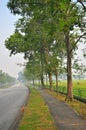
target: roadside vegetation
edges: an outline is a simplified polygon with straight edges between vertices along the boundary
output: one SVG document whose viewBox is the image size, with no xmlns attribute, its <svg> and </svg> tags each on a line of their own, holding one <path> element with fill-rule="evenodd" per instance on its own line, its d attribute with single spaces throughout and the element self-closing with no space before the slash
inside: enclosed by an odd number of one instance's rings
<svg viewBox="0 0 86 130">
<path fill-rule="evenodd" d="M 56 130 L 56 128 L 54 124 L 54 121 L 49 111 L 47 104 L 46 104 L 41 96 L 37 90 L 33 88 L 30 88 L 30 96 L 27 106 L 26 105 L 25 110 L 23 118 L 19 126 L 19 129 L 17 130 Z"/>
<path fill-rule="evenodd" d="M 78 97 L 86 99 L 86 80 L 82 80 L 84 79 L 80 80 L 73 80 L 73 94 L 74 96 L 78 96 Z M 58 88 L 57 90 L 55 81 L 53 81 L 52 90 L 53 90 L 64 93 L 66 94 L 67 92 L 67 81 L 65 80 L 62 80 L 58 81 Z M 45 83 L 45 88 L 48 88 L 49 90 L 49 83 L 47 83 L 49 82 Z M 39 86 L 40 86 L 39 83 L 34 82 Z"/>
<path fill-rule="evenodd" d="M 54 121 L 50 113 L 47 105 L 41 96 L 38 90 L 33 87 L 34 88 L 30 87 L 30 96 L 26 107 L 22 108 L 24 109 L 24 114 L 22 119 L 19 125 L 19 126 L 18 130 L 57 130 L 57 128 L 55 126 Z M 71 101 L 65 101 L 65 95 L 61 94 L 57 94 L 57 92 L 56 92 L 52 90 L 52 91 L 48 89 L 44 89 L 44 91 L 50 94 L 56 98 L 57 99 L 68 104 L 71 108 L 79 114 L 82 118 L 86 119 L 86 104 L 78 101 L 74 99 L 71 103 Z"/>
<path fill-rule="evenodd" d="M 10 51 L 10 55 L 14 55 L 18 53 L 23 53 L 26 60 L 26 67 L 24 71 L 24 75 L 28 78 L 34 82 L 34 78 L 41 81 L 41 84 L 44 88 L 44 76 L 48 76 L 49 82 L 49 89 L 52 89 L 52 76 L 55 76 L 56 80 L 56 86 L 58 89 L 58 75 L 66 73 L 67 75 L 67 100 L 73 100 L 72 81 L 72 69 L 73 69 L 75 73 L 81 75 L 86 72 L 86 67 L 83 63 L 81 64 L 80 60 L 77 55 L 75 59 L 75 57 L 79 44 L 84 45 L 85 41 L 86 31 L 85 12 L 86 10 L 85 3 L 81 0 L 73 1 L 75 0 L 57 0 L 47 0 L 39 1 L 33 0 L 26 1 L 28 0 L 10 0 L 7 2 L 7 6 L 11 12 L 15 15 L 20 15 L 20 17 L 16 23 L 15 26 L 15 30 L 13 34 L 5 41 L 5 45 L 8 50 Z M 84 57 L 86 56 L 85 52 L 86 48 L 84 47 L 82 51 L 84 55 Z M 74 62 L 73 64 L 72 66 L 72 62 Z"/>
<path fill-rule="evenodd" d="M 6 73 L 1 70 L 0 71 L 0 88 L 4 88 L 8 87 L 13 84 L 13 83 L 17 80 Z"/>
<path fill-rule="evenodd" d="M 10 51 L 10 55 L 14 55 L 19 53 L 24 55 L 24 57 L 26 60 L 25 66 L 24 73 L 25 78 L 30 81 L 32 80 L 34 86 L 35 82 L 33 81 L 39 81 L 40 82 L 42 87 L 45 88 L 45 81 L 46 79 L 50 82 L 48 86 L 49 90 L 48 92 L 54 95 L 54 93 L 56 98 L 59 97 L 54 91 L 50 91 L 54 88 L 58 91 L 59 86 L 61 86 L 60 88 L 64 87 L 64 91 L 66 91 L 66 99 L 70 101 L 68 102 L 72 101 L 72 107 L 75 103 L 75 107 L 78 111 L 80 108 L 82 112 L 83 110 L 83 115 L 86 115 L 85 113 L 86 109 L 84 111 L 84 104 L 83 106 L 81 102 L 78 107 L 78 105 L 75 100 L 73 100 L 73 96 L 75 92 L 73 94 L 72 71 L 73 68 L 74 72 L 80 75 L 85 74 L 86 70 L 86 66 L 82 63 L 82 65 L 78 64 L 79 60 L 77 55 L 75 60 L 75 57 L 79 44 L 84 45 L 85 43 L 86 28 L 85 15 L 86 8 L 84 2 L 80 0 L 75 1 L 73 0 L 49 0 L 45 0 L 41 1 L 31 0 L 9 0 L 7 4 L 7 6 L 11 12 L 15 15 L 20 15 L 20 17 L 16 23 L 15 26 L 15 30 L 13 34 L 8 38 L 6 39 L 5 44 L 6 48 Z M 19 130 L 54 130 L 53 121 L 50 115 L 48 115 L 49 113 L 47 106 L 42 99 L 40 95 L 36 90 L 32 89 L 31 90 L 30 99 L 26 108 L 25 111 L 23 119 L 20 125 Z M 59 85 L 58 79 L 59 74 L 66 74 L 67 76 L 67 84 L 60 82 L 60 84 Z M 82 51 L 84 55 L 84 57 L 86 56 L 85 52 L 86 48 L 85 47 Z M 53 85 L 53 76 L 55 76 L 55 85 Z M 65 100 L 65 96 L 60 96 L 60 99 Z M 80 85 L 78 81 L 75 86 L 76 89 L 76 85 Z M 74 62 L 73 64 L 72 66 L 72 62 Z M 66 87 L 67 85 L 67 89 L 65 89 Z M 46 76 L 47 78 L 45 79 Z"/>
</svg>

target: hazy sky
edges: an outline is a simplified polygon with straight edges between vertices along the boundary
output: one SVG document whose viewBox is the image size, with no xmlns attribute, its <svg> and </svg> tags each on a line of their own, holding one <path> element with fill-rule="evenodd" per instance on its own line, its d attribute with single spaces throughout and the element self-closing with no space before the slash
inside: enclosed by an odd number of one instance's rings
<svg viewBox="0 0 86 130">
<path fill-rule="evenodd" d="M 12 76 L 17 77 L 18 71 L 19 73 L 22 69 L 22 67 L 18 66 L 17 63 L 22 63 L 24 62 L 23 57 L 24 56 L 19 55 L 15 55 L 14 57 L 14 55 L 10 57 L 9 56 L 10 53 L 9 52 L 5 47 L 4 45 L 4 41 L 13 33 L 15 26 L 14 28 L 14 24 L 18 18 L 18 16 L 13 16 L 15 15 L 11 14 L 9 10 L 6 6 L 8 0 L 0 0 L 0 70 L 2 70 L 7 73 L 8 73 Z"/>
<path fill-rule="evenodd" d="M 10 54 L 8 50 L 5 48 L 4 43 L 4 42 L 7 38 L 8 37 L 13 33 L 15 26 L 14 28 L 14 24 L 18 18 L 18 16 L 13 16 L 15 15 L 11 14 L 9 10 L 6 6 L 6 5 L 8 1 L 9 0 L 0 0 L 0 70 L 4 70 L 3 71 L 8 73 L 12 76 L 17 77 L 18 72 L 20 72 L 23 68 L 17 65 L 17 63 L 23 63 L 24 61 L 23 56 L 19 55 L 17 55 L 9 57 L 9 53 Z M 84 49 L 84 45 L 82 44 L 80 45 L 80 49 L 78 52 L 79 58 L 82 59 L 82 52 L 80 51 L 83 47 Z M 85 63 L 85 60 L 83 60 L 83 63 Z"/>
</svg>

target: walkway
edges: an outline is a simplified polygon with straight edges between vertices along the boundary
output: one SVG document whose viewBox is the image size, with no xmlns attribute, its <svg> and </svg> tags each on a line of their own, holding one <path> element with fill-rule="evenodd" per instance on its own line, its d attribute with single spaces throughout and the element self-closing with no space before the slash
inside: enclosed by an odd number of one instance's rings
<svg viewBox="0 0 86 130">
<path fill-rule="evenodd" d="M 86 130 L 86 120 L 83 119 L 74 111 L 65 103 L 61 101 L 58 100 L 49 94 L 42 90 L 39 90 L 45 101 L 49 107 L 51 113 L 55 121 L 57 128 L 59 128 L 59 130 Z"/>
</svg>

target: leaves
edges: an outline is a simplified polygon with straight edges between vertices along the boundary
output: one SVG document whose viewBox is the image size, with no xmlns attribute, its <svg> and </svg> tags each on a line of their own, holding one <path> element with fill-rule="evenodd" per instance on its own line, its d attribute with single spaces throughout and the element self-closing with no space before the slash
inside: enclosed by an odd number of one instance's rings
<svg viewBox="0 0 86 130">
<path fill-rule="evenodd" d="M 21 19 L 18 20 L 16 24 L 16 28 L 17 32 L 15 30 L 15 32 L 6 42 L 6 46 L 11 52 L 11 54 L 14 54 L 23 52 L 26 59 L 28 59 L 29 64 L 33 65 L 33 74 L 38 72 L 44 74 L 49 72 L 51 73 L 55 73 L 52 71 L 59 70 L 64 70 L 60 67 L 65 68 L 62 66 L 63 58 L 65 59 L 67 57 L 67 63 L 69 63 L 68 61 L 71 61 L 71 57 L 72 59 L 74 53 L 72 53 L 76 50 L 77 46 L 77 41 L 78 43 L 81 38 L 81 34 L 85 32 L 85 21 L 84 23 L 85 12 L 84 8 L 80 8 L 81 6 L 77 3 L 79 2 L 74 2 L 70 0 L 57 0 L 9 0 L 8 4 L 7 5 L 10 10 L 13 14 L 17 14 L 21 15 Z M 57 59 L 58 56 L 61 61 L 60 63 Z M 79 36 L 79 39 L 77 39 L 77 36 Z M 69 58 L 68 56 L 70 56 L 70 60 Z M 32 67 L 28 69 L 32 69 Z M 37 70 L 34 69 L 37 68 Z"/>
</svg>

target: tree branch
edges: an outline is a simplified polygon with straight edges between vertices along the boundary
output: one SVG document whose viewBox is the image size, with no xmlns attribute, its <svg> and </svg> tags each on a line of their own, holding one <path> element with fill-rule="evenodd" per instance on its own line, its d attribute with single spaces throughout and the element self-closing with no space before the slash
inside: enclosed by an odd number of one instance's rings
<svg viewBox="0 0 86 130">
<path fill-rule="evenodd" d="M 82 37 L 86 35 L 86 32 L 81 35 L 79 37 L 75 43 L 78 43 L 81 38 L 84 38 Z"/>
<path fill-rule="evenodd" d="M 86 8 L 82 1 L 83 0 L 77 0 L 83 7 L 86 12 Z"/>
</svg>

